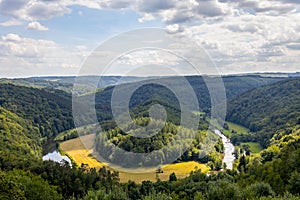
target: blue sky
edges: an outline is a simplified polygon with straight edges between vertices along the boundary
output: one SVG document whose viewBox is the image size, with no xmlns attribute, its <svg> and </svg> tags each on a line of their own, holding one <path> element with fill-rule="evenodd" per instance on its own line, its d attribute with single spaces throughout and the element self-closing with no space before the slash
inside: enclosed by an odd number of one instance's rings
<svg viewBox="0 0 300 200">
<path fill-rule="evenodd" d="M 153 27 L 165 28 L 171 34 L 182 34 L 195 40 L 206 50 L 222 74 L 235 73 L 274 71 L 290 72 L 299 71 L 300 51 L 300 25 L 299 2 L 291 0 L 187 0 L 180 1 L 170 0 L 161 1 L 157 0 L 148 1 L 144 0 L 80 0 L 76 1 L 68 0 L 0 0 L 0 77 L 19 77 L 57 75 L 76 75 L 89 54 L 104 41 L 115 35 L 138 28 Z"/>
</svg>

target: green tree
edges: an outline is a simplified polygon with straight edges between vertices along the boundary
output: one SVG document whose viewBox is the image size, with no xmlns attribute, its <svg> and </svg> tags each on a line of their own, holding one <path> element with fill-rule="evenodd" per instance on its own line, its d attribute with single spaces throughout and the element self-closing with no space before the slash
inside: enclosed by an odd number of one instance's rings
<svg viewBox="0 0 300 200">
<path fill-rule="evenodd" d="M 171 173 L 169 177 L 169 181 L 172 182 L 177 181 L 177 177 L 175 173 L 173 173 L 175 172 Z"/>
</svg>

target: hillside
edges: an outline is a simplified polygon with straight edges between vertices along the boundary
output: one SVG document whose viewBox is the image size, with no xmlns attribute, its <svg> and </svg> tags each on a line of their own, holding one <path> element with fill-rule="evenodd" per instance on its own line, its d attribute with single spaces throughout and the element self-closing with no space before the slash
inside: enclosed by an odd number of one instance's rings
<svg viewBox="0 0 300 200">
<path fill-rule="evenodd" d="M 44 77 L 42 78 L 14 79 L 13 80 L 1 79 L 5 83 L 0 84 L 0 105 L 24 118 L 29 119 L 40 129 L 40 133 L 44 136 L 50 137 L 64 131 L 74 127 L 72 118 L 71 95 L 61 91 L 48 88 L 56 88 L 63 89 L 69 92 L 76 77 Z M 166 109 L 168 113 L 168 121 L 179 125 L 180 117 L 180 113 L 179 102 L 171 91 L 161 86 L 152 84 L 147 84 L 147 80 L 137 83 L 146 85 L 137 90 L 131 99 L 130 104 L 131 112 L 134 117 L 147 117 L 149 108 L 154 104 L 158 103 L 162 104 Z M 262 77 L 255 75 L 249 75 L 245 76 L 227 76 L 223 78 L 226 89 L 226 93 L 228 97 L 235 96 L 250 89 L 282 80 L 282 78 Z M 96 93 L 96 105 L 98 120 L 102 122 L 107 121 L 112 119 L 111 108 L 111 104 L 110 100 L 114 87 L 109 87 Z M 201 77 L 186 77 L 189 82 L 197 94 L 199 106 L 201 110 L 209 113 L 210 99 L 208 91 L 204 81 Z M 122 77 L 103 77 L 102 81 L 98 86 L 104 86 L 116 84 Z M 180 91 L 184 92 L 186 88 L 176 84 L 178 82 L 176 76 L 164 79 L 175 87 Z M 97 77 L 80 77 L 84 87 L 89 85 L 89 79 L 92 78 L 92 82 Z M 125 83 L 140 80 L 138 77 L 123 77 L 121 82 Z M 84 113 L 81 118 L 82 125 L 89 124 L 84 119 L 89 119 L 89 113 Z M 186 105 L 190 104 L 190 97 L 183 97 Z M 89 94 L 81 98 L 87 98 L 84 102 L 90 102 Z M 123 84 L 121 87 L 125 89 L 132 84 Z M 9 84 L 6 81 L 19 85 L 26 85 L 26 87 Z M 30 86 L 37 86 L 43 88 L 30 88 Z M 205 128 L 205 124 L 201 123 L 200 126 Z M 67 84 L 68 89 L 64 88 Z M 81 92 L 85 92 L 84 88 Z"/>
<path fill-rule="evenodd" d="M 261 138 L 265 138 L 261 142 L 264 146 L 268 146 L 266 142 L 271 138 L 273 134 L 281 130 L 288 129 L 293 126 L 300 123 L 300 78 L 294 79 L 286 80 L 273 84 L 261 87 L 244 93 L 229 101 L 227 120 L 244 126 L 250 129 L 250 131 L 260 133 L 257 135 Z"/>
<path fill-rule="evenodd" d="M 71 96 L 63 91 L 39 89 L 13 85 L 11 84 L 0 84 L 0 106 L 10 111 L 27 120 L 31 121 L 32 125 L 37 126 L 43 138 L 44 137 L 50 137 L 55 135 L 66 130 L 70 129 L 74 127 L 72 117 Z"/>
<path fill-rule="evenodd" d="M 137 184 L 131 181 L 124 183 L 119 183 L 119 174 L 106 168 L 97 170 L 86 165 L 70 167 L 64 163 L 57 163 L 41 160 L 40 129 L 47 128 L 42 135 L 50 137 L 57 132 L 70 129 L 74 125 L 67 123 L 72 120 L 71 111 L 71 97 L 67 93 L 55 90 L 31 88 L 6 84 L 0 84 L 0 186 L 0 199 L 46 199 L 167 199 L 171 197 L 175 199 L 245 199 L 272 199 L 299 199 L 300 184 L 299 165 L 300 161 L 299 146 L 299 113 L 299 79 L 285 80 L 281 82 L 255 89 L 252 88 L 275 82 L 261 80 L 259 84 L 250 77 L 235 78 L 227 78 L 227 96 L 238 97 L 231 102 L 237 102 L 231 109 L 240 107 L 236 100 L 243 97 L 246 103 L 252 106 L 247 107 L 243 103 L 239 112 L 245 121 L 262 123 L 261 129 L 254 130 L 253 138 L 265 137 L 264 131 L 268 129 L 269 137 L 263 138 L 270 144 L 267 149 L 256 155 L 245 156 L 241 154 L 233 170 L 218 171 L 220 167 L 220 153 L 224 150 L 219 142 L 215 147 L 215 151 L 207 161 L 209 166 L 217 171 L 202 172 L 200 168 L 194 168 L 189 177 L 180 179 L 180 173 L 171 173 L 167 170 L 161 175 L 169 178 L 168 182 L 160 180 L 158 175 L 155 182 L 147 181 Z M 161 132 L 154 137 L 138 140 L 125 134 L 117 128 L 111 126 L 113 122 L 105 121 L 107 137 L 117 146 L 135 152 L 148 152 L 159 149 L 175 138 L 179 127 L 169 122 Z M 148 123 L 147 119 L 139 117 L 147 114 L 147 107 L 158 102 L 165 104 L 172 120 L 178 120 L 175 115 L 178 110 L 179 105 L 170 91 L 159 86 L 148 84 L 136 91 L 131 102 L 132 112 L 139 124 Z M 189 160 L 199 161 L 197 156 L 205 131 L 199 131 L 191 147 L 177 162 L 185 162 Z M 109 110 L 110 106 L 104 98 L 111 96 L 111 87 L 97 93 L 97 100 L 98 118 L 107 119 L 112 115 L 108 112 L 101 113 L 101 108 Z M 203 111 L 209 111 L 208 107 L 209 103 L 203 81 L 189 79 L 203 98 L 200 102 L 203 106 Z M 123 159 L 117 152 L 108 152 L 108 156 L 119 161 Z M 134 134 L 139 133 L 140 129 L 132 129 L 132 124 L 127 124 Z M 270 120 L 259 120 L 263 117 L 274 117 Z M 175 145 L 171 152 L 178 153 Z M 183 128 L 185 132 L 188 136 L 188 129 Z M 251 91 L 240 94 L 250 88 Z M 102 138 L 98 136 L 98 145 Z M 251 114 L 255 114 L 255 118 L 251 118 Z M 273 124 L 278 120 L 283 122 Z M 142 96 L 143 92 L 147 96 Z M 203 121 L 203 125 L 208 125 Z M 129 164 L 124 161 L 124 165 Z M 258 113 L 254 112 L 255 108 Z"/>
<path fill-rule="evenodd" d="M 282 194 L 286 191 L 295 194 L 299 194 L 300 190 L 300 175 L 299 171 L 300 165 L 300 125 L 294 127 L 290 127 L 288 130 L 284 130 L 277 133 L 272 137 L 271 141 L 271 145 L 258 156 L 251 158 L 251 160 L 244 170 L 249 173 L 243 175 L 240 179 L 244 179 L 243 184 L 247 184 L 247 182 L 251 182 L 253 178 L 258 181 L 262 181 L 270 184 L 273 189 L 276 193 Z"/>
<path fill-rule="evenodd" d="M 10 169 L 17 166 L 28 165 L 30 162 L 30 160 L 39 159 L 41 156 L 42 150 L 40 142 L 40 138 L 38 129 L 32 126 L 31 123 L 8 111 L 1 107 L 0 108 L 0 168 Z"/>
<path fill-rule="evenodd" d="M 146 80 L 140 82 L 120 85 L 118 88 L 126 94 L 131 92 L 130 89 L 133 86 L 137 86 L 138 89 L 134 92 L 130 100 L 129 105 L 133 117 L 147 117 L 148 111 L 152 105 L 158 103 L 164 106 L 167 112 L 169 121 L 175 124 L 179 124 L 180 120 L 180 104 L 174 93 L 169 89 L 157 84 L 153 84 L 153 81 Z M 226 94 L 229 99 L 244 92 L 260 86 L 270 84 L 281 80 L 284 78 L 278 78 L 254 76 L 229 76 L 223 77 L 224 84 L 226 89 Z M 192 87 L 198 99 L 198 103 L 201 111 L 208 113 L 210 112 L 211 101 L 209 92 L 203 78 L 195 76 L 185 77 Z M 115 87 L 112 86 L 100 91 L 96 92 L 96 108 L 99 121 L 106 121 L 112 119 L 111 104 L 111 98 Z M 173 86 L 177 90 L 179 94 L 185 94 L 186 86 L 181 85 L 177 77 L 171 77 L 167 78 L 161 78 L 159 80 Z M 189 95 L 180 95 L 184 102 L 180 102 L 192 108 L 194 104 Z M 89 94 L 78 97 L 78 100 L 84 102 L 84 105 L 88 105 L 93 100 L 91 95 Z M 214 77 L 207 78 L 212 84 L 212 88 L 217 88 L 218 86 L 214 85 Z M 119 107 L 126 104 L 123 99 L 119 99 L 117 105 Z"/>
</svg>

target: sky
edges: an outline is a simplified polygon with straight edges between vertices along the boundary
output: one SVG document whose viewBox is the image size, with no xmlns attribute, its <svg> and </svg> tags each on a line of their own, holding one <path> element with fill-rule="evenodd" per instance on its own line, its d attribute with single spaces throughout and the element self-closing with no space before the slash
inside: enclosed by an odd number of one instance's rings
<svg viewBox="0 0 300 200">
<path fill-rule="evenodd" d="M 169 34 L 180 34 L 192 38 L 207 52 L 221 74 L 245 73 L 250 72 L 293 72 L 300 71 L 300 0 L 294 0 L 32 0 L 31 0 L 0 0 L 0 77 L 20 77 L 66 75 L 76 75 L 88 57 L 98 46 L 111 37 L 131 30 L 152 27 L 165 28 Z M 123 58 L 119 65 L 133 63 L 132 59 L 126 63 Z M 144 57 L 153 58 L 145 53 L 139 55 Z M 136 57 L 127 55 L 127 58 L 136 59 Z M 167 55 L 161 54 L 167 57 L 159 58 L 168 60 Z M 149 53 L 157 57 L 154 51 Z"/>
</svg>

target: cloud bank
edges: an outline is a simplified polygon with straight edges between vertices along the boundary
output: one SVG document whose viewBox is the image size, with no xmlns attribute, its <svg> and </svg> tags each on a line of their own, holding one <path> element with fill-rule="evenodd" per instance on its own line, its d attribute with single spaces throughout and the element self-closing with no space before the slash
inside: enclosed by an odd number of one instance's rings
<svg viewBox="0 0 300 200">
<path fill-rule="evenodd" d="M 152 20 L 162 20 L 170 34 L 185 34 L 193 38 L 208 51 L 222 73 L 232 73 L 254 71 L 299 71 L 300 55 L 300 1 L 294 0 L 184 0 L 180 1 L 170 0 L 95 0 L 0 0 L 0 14 L 9 20 L 0 22 L 0 26 L 17 26 L 23 23 L 27 24 L 27 29 L 45 31 L 49 29 L 39 22 L 72 13 L 73 6 L 80 6 L 92 9 L 103 10 L 131 10 L 139 14 L 140 18 L 137 23 L 145 23 Z M 66 62 L 62 58 L 55 61 L 48 56 L 55 52 L 61 52 L 51 57 L 72 56 L 82 53 L 80 49 L 73 48 L 69 53 L 68 47 L 63 47 L 50 41 L 37 40 L 33 38 L 23 38 L 15 34 L 2 35 L 0 61 L 2 65 L 15 61 L 19 61 L 14 65 L 23 66 L 31 65 L 36 66 L 75 66 L 79 67 L 79 63 Z"/>
</svg>

